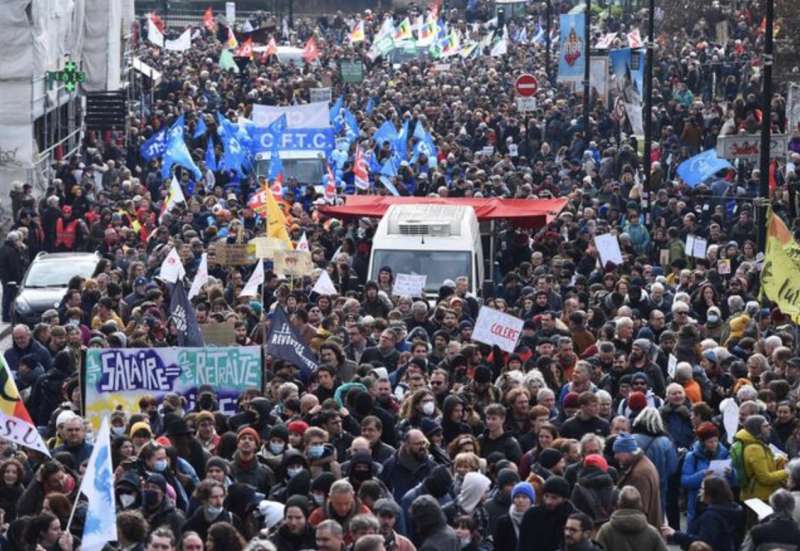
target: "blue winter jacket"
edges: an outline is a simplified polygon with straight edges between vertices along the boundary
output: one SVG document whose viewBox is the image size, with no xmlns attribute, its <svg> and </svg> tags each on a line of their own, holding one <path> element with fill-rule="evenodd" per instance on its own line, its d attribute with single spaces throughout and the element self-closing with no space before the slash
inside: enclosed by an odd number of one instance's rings
<svg viewBox="0 0 800 551">
<path fill-rule="evenodd" d="M 698 493 L 705 477 L 705 472 L 709 467 L 711 460 L 722 460 L 729 459 L 729 450 L 722 445 L 718 445 L 716 453 L 713 457 L 708 457 L 702 447 L 701 441 L 694 444 L 691 451 L 687 455 L 683 463 L 681 478 L 681 485 L 687 489 L 687 523 L 689 523 L 695 518 L 696 512 Z M 735 486 L 736 479 L 732 468 L 730 473 L 726 478 L 731 487 Z"/>
<path fill-rule="evenodd" d="M 677 471 L 678 465 L 678 457 L 676 452 L 676 448 L 669 436 L 654 436 L 637 432 L 634 436 L 639 446 L 654 465 L 659 474 L 660 482 L 660 492 L 662 511 L 666 511 L 666 501 L 668 482 L 669 477 Z"/>
</svg>

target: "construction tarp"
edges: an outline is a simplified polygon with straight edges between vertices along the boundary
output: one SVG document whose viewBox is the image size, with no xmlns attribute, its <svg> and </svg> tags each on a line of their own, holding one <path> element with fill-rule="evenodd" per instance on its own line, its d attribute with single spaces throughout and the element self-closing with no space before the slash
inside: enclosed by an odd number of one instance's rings
<svg viewBox="0 0 800 551">
<path fill-rule="evenodd" d="M 540 200 L 524 199 L 476 198 L 406 197 L 372 196 L 348 196 L 344 205 L 320 207 L 321 213 L 338 218 L 361 217 L 382 217 L 391 204 L 439 204 L 469 206 L 474 208 L 479 221 L 503 219 L 518 227 L 531 228 L 539 228 L 544 226 L 558 215 L 567 203 L 567 199 L 544 199 Z"/>
</svg>

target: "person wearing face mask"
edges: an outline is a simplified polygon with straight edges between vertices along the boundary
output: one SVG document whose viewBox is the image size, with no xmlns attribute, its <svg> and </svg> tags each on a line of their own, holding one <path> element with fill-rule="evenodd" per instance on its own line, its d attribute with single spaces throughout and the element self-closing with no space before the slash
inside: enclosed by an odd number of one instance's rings
<svg viewBox="0 0 800 551">
<path fill-rule="evenodd" d="M 336 453 L 334 448 L 331 444 L 327 443 L 329 437 L 328 432 L 317 427 L 312 427 L 304 432 L 303 440 L 305 447 L 305 454 L 309 464 L 312 476 L 315 476 L 322 472 L 332 472 L 337 478 L 341 478 L 341 469 L 339 464 L 336 460 Z"/>
<path fill-rule="evenodd" d="M 147 478 L 142 491 L 142 508 L 149 526 L 154 527 L 166 526 L 170 528 L 174 534 L 180 534 L 185 523 L 185 518 L 182 512 L 175 508 L 167 497 L 167 480 L 160 474 L 150 474 Z"/>
<path fill-rule="evenodd" d="M 267 464 L 273 471 L 277 471 L 283 463 L 285 453 L 288 451 L 289 432 L 286 425 L 280 424 L 272 427 L 269 432 L 269 437 L 264 444 L 259 452 L 259 459 Z"/>
<path fill-rule="evenodd" d="M 111 416 L 110 423 L 110 431 L 112 439 L 126 436 L 127 417 L 124 411 L 114 411 Z"/>
<path fill-rule="evenodd" d="M 118 481 L 114 484 L 114 494 L 117 501 L 117 512 L 128 510 L 140 509 L 142 505 L 141 486 L 141 479 L 138 473 L 134 470 L 126 470 Z"/>
<path fill-rule="evenodd" d="M 301 453 L 295 450 L 288 450 L 283 456 L 283 462 L 277 470 L 277 480 L 275 485 L 271 488 L 268 499 L 275 501 L 283 501 L 294 493 L 288 491 L 299 483 L 291 483 L 299 477 L 301 480 L 300 485 L 305 486 L 306 490 L 304 493 L 308 493 L 308 489 L 310 482 L 309 466 L 307 458 Z"/>
<path fill-rule="evenodd" d="M 223 485 L 216 480 L 204 480 L 196 488 L 193 496 L 200 504 L 186 522 L 183 528 L 186 531 L 195 531 L 204 541 L 207 536 L 209 527 L 213 524 L 219 522 L 226 522 L 236 526 L 240 526 L 240 519 L 224 508 L 224 502 L 227 492 Z"/>
</svg>

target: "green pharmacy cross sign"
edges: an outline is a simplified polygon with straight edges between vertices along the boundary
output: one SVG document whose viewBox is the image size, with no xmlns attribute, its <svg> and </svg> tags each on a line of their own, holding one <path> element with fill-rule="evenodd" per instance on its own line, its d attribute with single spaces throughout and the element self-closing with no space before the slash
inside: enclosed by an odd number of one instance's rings
<svg viewBox="0 0 800 551">
<path fill-rule="evenodd" d="M 67 60 L 64 65 L 64 69 L 60 71 L 48 72 L 47 74 L 48 82 L 51 86 L 53 80 L 61 82 L 64 84 L 64 88 L 69 92 L 75 91 L 77 84 L 84 81 L 86 77 L 85 73 L 78 70 L 77 64 L 71 60 Z"/>
</svg>

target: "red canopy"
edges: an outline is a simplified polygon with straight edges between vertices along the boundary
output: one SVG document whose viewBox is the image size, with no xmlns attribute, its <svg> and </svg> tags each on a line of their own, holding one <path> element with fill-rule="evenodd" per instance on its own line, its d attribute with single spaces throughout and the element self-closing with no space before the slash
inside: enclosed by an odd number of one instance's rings
<svg viewBox="0 0 800 551">
<path fill-rule="evenodd" d="M 519 199 L 475 198 L 407 197 L 364 195 L 346 196 L 345 204 L 340 206 L 324 206 L 319 208 L 322 213 L 336 218 L 359 217 L 382 217 L 391 204 L 440 204 L 473 206 L 479 221 L 499 219 L 505 219 L 516 226 L 528 228 L 541 228 L 557 216 L 567 203 L 567 199 L 543 199 L 539 200 Z"/>
</svg>

